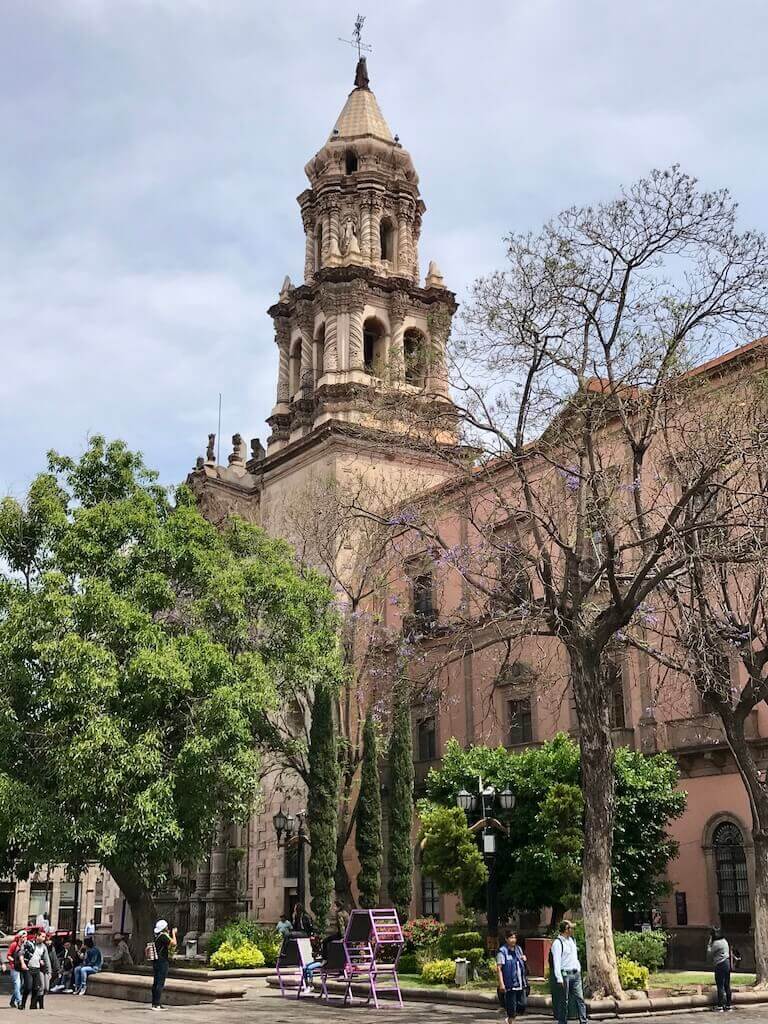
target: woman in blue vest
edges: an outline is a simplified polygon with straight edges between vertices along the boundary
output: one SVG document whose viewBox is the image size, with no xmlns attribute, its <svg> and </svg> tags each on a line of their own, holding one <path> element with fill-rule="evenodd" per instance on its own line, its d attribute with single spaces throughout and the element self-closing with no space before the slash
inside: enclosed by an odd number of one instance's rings
<svg viewBox="0 0 768 1024">
<path fill-rule="evenodd" d="M 500 946 L 496 959 L 497 965 L 499 1000 L 505 1008 L 507 1022 L 514 1020 L 518 1012 L 524 1012 L 526 1005 L 526 958 L 518 945 L 516 931 L 507 928 L 504 932 L 504 943 Z"/>
</svg>

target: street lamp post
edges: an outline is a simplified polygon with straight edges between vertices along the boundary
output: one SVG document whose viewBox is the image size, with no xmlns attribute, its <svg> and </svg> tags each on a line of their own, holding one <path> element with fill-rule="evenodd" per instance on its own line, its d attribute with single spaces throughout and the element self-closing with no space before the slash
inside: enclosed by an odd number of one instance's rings
<svg viewBox="0 0 768 1024">
<path fill-rule="evenodd" d="M 276 832 L 278 849 L 295 849 L 297 856 L 297 902 L 305 911 L 305 846 L 310 843 L 304 826 L 305 812 L 301 811 L 295 816 L 285 813 L 281 808 L 273 817 L 273 824 Z"/>
<path fill-rule="evenodd" d="M 502 811 L 509 812 L 515 807 L 515 795 L 508 786 L 499 793 L 492 785 L 484 785 L 482 778 L 478 778 L 478 791 L 475 795 L 463 787 L 457 795 L 456 802 L 469 818 L 473 811 L 479 811 L 479 817 L 470 828 L 471 832 L 480 834 L 480 847 L 488 870 L 488 881 L 486 887 L 487 945 L 489 949 L 495 948 L 498 932 L 498 886 L 496 870 L 496 856 L 497 832 L 509 835 L 509 829 L 493 815 L 494 805 L 497 801 Z"/>
</svg>

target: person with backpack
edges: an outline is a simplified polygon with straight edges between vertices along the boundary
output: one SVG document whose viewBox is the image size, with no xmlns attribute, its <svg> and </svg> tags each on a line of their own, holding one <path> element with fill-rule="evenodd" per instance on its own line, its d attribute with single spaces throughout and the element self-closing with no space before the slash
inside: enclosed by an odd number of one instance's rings
<svg viewBox="0 0 768 1024">
<path fill-rule="evenodd" d="M 157 1011 L 162 1009 L 161 1001 L 170 965 L 170 958 L 175 950 L 177 943 L 177 933 L 176 928 L 170 929 L 167 921 L 161 918 L 154 927 L 154 941 L 148 944 L 146 951 L 147 957 L 151 962 L 153 971 L 152 998 L 151 1009 Z"/>
<path fill-rule="evenodd" d="M 583 993 L 582 973 L 576 943 L 572 936 L 572 922 L 563 919 L 559 928 L 559 934 L 553 941 L 549 956 L 550 974 L 553 1004 L 559 1024 L 567 1024 L 569 1003 L 572 996 L 575 1001 L 580 1024 L 586 1024 L 587 1016 Z"/>
<path fill-rule="evenodd" d="M 720 929 L 711 929 L 707 947 L 707 959 L 712 960 L 717 991 L 718 1008 L 720 1012 L 732 1011 L 731 973 L 734 959 L 730 944 Z"/>
<path fill-rule="evenodd" d="M 516 1018 L 518 1012 L 524 1013 L 526 1006 L 526 958 L 517 942 L 517 933 L 508 927 L 504 932 L 504 941 L 499 948 L 496 958 L 499 1000 L 505 1010 L 507 1024 Z"/>
<path fill-rule="evenodd" d="M 51 966 L 45 939 L 45 935 L 42 931 L 37 933 L 34 940 L 27 938 L 20 951 L 19 958 L 24 981 L 24 989 L 20 1009 L 24 1010 L 28 999 L 31 995 L 30 1009 L 44 1009 L 44 974 L 50 974 Z"/>
<path fill-rule="evenodd" d="M 7 962 L 9 967 L 12 985 L 12 993 L 9 1005 L 13 1008 L 21 1008 L 23 981 L 21 971 L 17 965 L 18 962 L 17 955 L 27 938 L 27 934 L 26 930 L 19 930 L 16 934 L 8 949 L 7 956 Z"/>
</svg>

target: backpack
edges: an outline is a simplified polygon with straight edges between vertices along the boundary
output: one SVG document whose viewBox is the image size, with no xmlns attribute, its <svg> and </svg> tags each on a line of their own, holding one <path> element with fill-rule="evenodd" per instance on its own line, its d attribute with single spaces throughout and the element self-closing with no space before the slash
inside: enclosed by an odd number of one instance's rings
<svg viewBox="0 0 768 1024">
<path fill-rule="evenodd" d="M 549 966 L 550 978 L 554 978 L 554 960 L 552 950 L 553 945 L 554 947 L 554 942 L 560 942 L 561 946 L 561 957 L 562 955 L 563 946 L 563 942 L 560 937 L 556 937 L 553 942 L 548 955 L 548 962 Z"/>
</svg>

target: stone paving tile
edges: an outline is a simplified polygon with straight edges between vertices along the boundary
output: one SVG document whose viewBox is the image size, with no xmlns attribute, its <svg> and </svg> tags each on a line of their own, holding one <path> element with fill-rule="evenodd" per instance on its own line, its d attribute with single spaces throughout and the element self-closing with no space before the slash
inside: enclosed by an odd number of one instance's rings
<svg viewBox="0 0 768 1024">
<path fill-rule="evenodd" d="M 189 1007 L 170 1007 L 162 1013 L 154 1013 L 145 1005 L 96 997 L 80 997 L 61 995 L 47 996 L 44 1014 L 56 1024 L 138 1024 L 156 1019 L 166 1024 L 310 1024 L 339 1024 L 342 1015 L 351 1024 L 423 1024 L 428 1021 L 440 1022 L 502 1024 L 501 1011 L 469 1006 L 451 1006 L 419 1002 L 407 1003 L 403 1010 L 393 1007 L 377 1011 L 359 1002 L 346 1008 L 336 1003 L 325 1004 L 316 999 L 283 999 L 274 991 L 261 988 L 250 988 L 243 1000 L 222 1000 L 213 1004 Z M 652 1018 L 641 1014 L 623 1018 L 640 1024 L 652 1020 L 674 1024 L 705 1024 L 709 1011 L 661 1014 Z M 730 1024 L 768 1024 L 768 1005 L 739 1008 L 724 1019 Z M 0 1009 L 0 1024 L 17 1019 L 18 1011 L 10 1009 L 4 999 Z M 543 1017 L 531 1019 L 541 1024 Z"/>
</svg>

